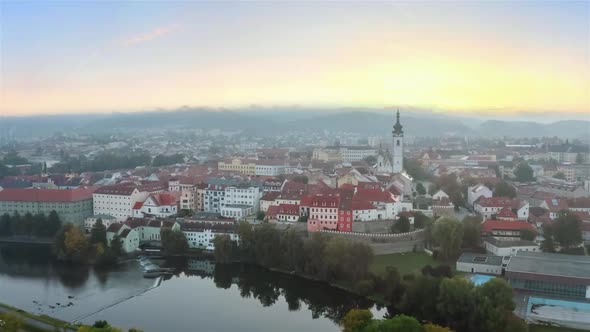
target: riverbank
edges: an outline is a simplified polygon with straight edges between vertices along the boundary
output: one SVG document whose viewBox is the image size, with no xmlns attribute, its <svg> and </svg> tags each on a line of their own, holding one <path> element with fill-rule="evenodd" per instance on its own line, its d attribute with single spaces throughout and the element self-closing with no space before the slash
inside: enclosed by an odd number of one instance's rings
<svg viewBox="0 0 590 332">
<path fill-rule="evenodd" d="M 1 303 L 0 304 L 0 313 L 7 314 L 5 313 L 12 314 L 22 320 L 23 326 L 23 330 L 27 332 L 52 332 L 57 330 L 70 332 L 77 331 L 77 327 L 69 324 L 70 323 L 45 315 L 36 315 L 14 307 Z"/>
</svg>

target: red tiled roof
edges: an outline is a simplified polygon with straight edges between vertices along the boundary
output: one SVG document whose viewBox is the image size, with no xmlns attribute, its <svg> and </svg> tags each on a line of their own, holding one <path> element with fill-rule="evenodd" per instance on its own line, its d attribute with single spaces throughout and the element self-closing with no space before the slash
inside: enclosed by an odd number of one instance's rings
<svg viewBox="0 0 590 332">
<path fill-rule="evenodd" d="M 505 197 L 488 197 L 480 196 L 480 197 L 477 202 L 480 206 L 485 207 L 512 207 L 514 203 L 513 204 L 513 199 Z"/>
<path fill-rule="evenodd" d="M 157 194 L 153 194 L 148 197 L 151 197 L 156 205 L 157 206 L 166 206 L 175 205 L 177 201 L 177 196 L 174 195 L 170 193 L 161 193 Z"/>
<path fill-rule="evenodd" d="M 92 199 L 92 195 L 95 191 L 97 187 L 84 187 L 86 188 L 66 189 L 41 189 L 33 188 L 29 189 L 23 188 L 8 188 L 0 191 L 0 201 L 40 202 L 74 202 L 88 199 Z"/>
<path fill-rule="evenodd" d="M 357 191 L 355 195 L 356 199 L 368 201 L 373 202 L 382 202 L 391 203 L 395 202 L 391 192 L 387 191 L 372 189 L 367 189 L 357 188 Z"/>
<path fill-rule="evenodd" d="M 143 202 L 136 202 L 133 207 L 133 210 L 138 210 L 142 208 L 143 204 Z"/>
<path fill-rule="evenodd" d="M 302 196 L 300 202 L 300 206 L 304 206 L 307 207 L 311 206 L 312 201 L 312 197 L 310 196 L 304 195 L 306 196 Z"/>
<path fill-rule="evenodd" d="M 351 203 L 352 210 L 370 210 L 375 209 L 374 205 L 369 202 L 370 201 L 362 200 L 352 200 L 352 205 Z"/>
<path fill-rule="evenodd" d="M 107 228 L 107 232 L 112 232 L 116 233 L 120 230 L 123 225 L 122 223 L 113 223 Z"/>
<path fill-rule="evenodd" d="M 546 203 L 549 210 L 550 211 L 554 212 L 558 212 L 565 209 L 568 209 L 568 203 L 565 199 L 559 198 L 553 198 L 551 199 L 546 199 L 545 202 Z"/>
<path fill-rule="evenodd" d="M 262 196 L 261 200 L 268 201 L 273 201 L 280 196 L 280 192 L 267 192 Z"/>
<path fill-rule="evenodd" d="M 532 231 L 536 231 L 535 230 L 534 226 L 525 221 L 520 221 L 498 220 L 485 220 L 481 225 L 482 232 L 490 233 L 494 230 L 519 230 L 528 229 Z"/>
<path fill-rule="evenodd" d="M 568 200 L 568 203 L 569 207 L 574 208 L 590 208 L 590 197 L 582 197 L 578 198 L 575 198 Z"/>
<path fill-rule="evenodd" d="M 388 189 L 389 192 L 396 196 L 400 196 L 401 195 L 401 191 L 394 185 L 391 185 Z"/>
<path fill-rule="evenodd" d="M 572 211 L 573 214 L 577 215 L 580 219 L 581 220 L 590 220 L 590 213 L 585 211 Z"/>
<path fill-rule="evenodd" d="M 266 217 L 275 217 L 278 213 L 279 209 L 279 205 L 273 205 L 269 206 L 266 213 Z"/>
<path fill-rule="evenodd" d="M 136 184 L 129 182 L 124 182 L 126 183 L 121 183 L 113 185 L 109 185 L 100 187 L 95 191 L 95 194 L 122 195 L 128 196 L 131 195 L 136 188 Z"/>
<path fill-rule="evenodd" d="M 508 218 L 517 219 L 517 215 L 513 213 L 511 209 L 507 207 L 505 207 L 501 209 L 496 215 L 497 218 Z"/>
<path fill-rule="evenodd" d="M 337 207 L 339 206 L 340 198 L 339 196 L 334 196 L 330 195 L 326 196 L 320 195 L 316 195 L 312 197 L 311 202 L 311 206 L 322 207 Z"/>
<path fill-rule="evenodd" d="M 282 204 L 278 205 L 278 210 L 277 214 L 286 215 L 294 215 L 298 216 L 299 214 L 299 205 L 293 204 Z"/>
</svg>

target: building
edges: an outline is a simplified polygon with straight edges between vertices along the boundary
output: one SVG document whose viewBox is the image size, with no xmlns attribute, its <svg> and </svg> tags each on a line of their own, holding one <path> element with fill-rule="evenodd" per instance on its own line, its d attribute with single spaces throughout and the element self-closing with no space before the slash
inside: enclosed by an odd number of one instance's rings
<svg viewBox="0 0 590 332">
<path fill-rule="evenodd" d="M 159 183 L 144 185 L 137 185 L 133 183 L 120 183 L 122 184 L 110 185 L 101 187 L 94 192 L 93 197 L 93 215 L 104 214 L 114 216 L 120 222 L 124 221 L 128 218 L 133 216 L 133 208 L 137 202 L 144 202 L 149 194 L 163 192 L 168 187 Z"/>
<path fill-rule="evenodd" d="M 308 231 L 316 231 L 324 229 L 336 230 L 338 221 L 340 198 L 338 195 L 316 195 L 311 198 L 310 205 L 310 212 L 307 224 Z"/>
<path fill-rule="evenodd" d="M 107 228 L 113 223 L 117 222 L 116 218 L 112 216 L 108 215 L 92 215 L 94 216 L 87 217 L 84 222 L 84 227 L 87 232 L 90 232 L 93 227 L 98 219 L 100 219 L 105 227 L 106 228 Z"/>
<path fill-rule="evenodd" d="M 203 212 L 214 212 L 218 213 L 221 211 L 221 207 L 225 206 L 225 186 L 221 185 L 209 185 L 204 191 L 202 201 L 203 199 Z"/>
<path fill-rule="evenodd" d="M 507 266 L 505 275 L 513 289 L 525 291 L 577 298 L 590 299 L 590 257 L 586 256 L 570 255 L 551 253 L 518 251 L 510 260 Z"/>
<path fill-rule="evenodd" d="M 246 175 L 256 175 L 256 161 L 254 160 L 246 159 L 234 158 L 230 160 L 220 161 L 218 163 L 218 170 L 223 171 L 233 172 L 237 172 Z"/>
<path fill-rule="evenodd" d="M 561 163 L 590 163 L 590 148 L 586 145 L 578 145 L 566 143 L 565 144 L 557 145 L 550 146 L 547 155 L 547 159 L 552 159 L 556 160 Z"/>
<path fill-rule="evenodd" d="M 481 215 L 486 219 L 495 218 L 496 214 L 505 208 L 511 209 L 517 216 L 518 220 L 528 220 L 529 214 L 529 203 L 526 201 L 504 197 L 490 197 L 480 196 L 480 198 L 475 202 L 474 206 L 474 210 Z"/>
<path fill-rule="evenodd" d="M 226 187 L 225 190 L 224 201 L 226 205 L 247 205 L 253 207 L 253 213 L 258 212 L 259 208 L 259 203 L 261 196 L 260 188 L 251 186 L 249 187 Z"/>
<path fill-rule="evenodd" d="M 83 226 L 86 218 L 93 215 L 93 192 L 97 189 L 94 187 L 86 187 L 88 188 L 64 189 L 37 189 L 7 188 L 0 191 L 0 215 L 5 213 L 12 214 L 18 212 L 21 216 L 27 213 L 36 214 L 43 214 L 47 215 L 55 210 L 63 223 L 71 223 Z"/>
<path fill-rule="evenodd" d="M 502 275 L 502 272 L 504 260 L 502 256 L 499 256 L 464 252 L 459 258 L 456 263 L 456 270 L 458 271 L 475 274 L 476 273 L 481 274 Z"/>
<path fill-rule="evenodd" d="M 142 202 L 135 202 L 133 209 L 133 218 L 141 218 L 149 216 L 160 218 L 165 218 L 173 216 L 178 213 L 179 201 L 178 196 L 170 192 L 168 193 L 163 193 L 151 194 Z"/>
<path fill-rule="evenodd" d="M 255 175 L 260 176 L 277 176 L 282 174 L 286 174 L 286 168 L 287 168 L 285 160 L 270 160 L 264 159 L 266 160 L 257 160 L 255 168 Z"/>
<path fill-rule="evenodd" d="M 501 239 L 513 240 L 514 239 L 520 239 L 522 230 L 528 230 L 536 233 L 535 227 L 531 224 L 526 221 L 516 221 L 494 220 L 485 220 L 481 225 L 481 232 L 483 236 L 489 236 Z"/>
<path fill-rule="evenodd" d="M 488 187 L 483 184 L 478 184 L 476 185 L 468 188 L 468 193 L 467 202 L 469 207 L 473 207 L 475 203 L 480 197 L 484 197 L 489 198 L 493 196 L 493 192 Z"/>
<path fill-rule="evenodd" d="M 450 199 L 449 195 L 442 190 L 438 190 L 435 194 L 432 195 L 432 199 L 435 200 L 448 199 L 446 200 Z"/>
<path fill-rule="evenodd" d="M 292 222 L 297 222 L 300 216 L 300 210 L 298 205 L 290 204 L 282 204 L 278 205 L 274 205 L 269 207 L 266 217 L 268 221 L 277 222 L 289 222 L 294 223 Z"/>
<path fill-rule="evenodd" d="M 403 160 L 404 138 L 403 127 L 400 122 L 400 115 L 398 109 L 396 117 L 396 122 L 393 128 L 392 135 L 393 133 L 393 170 L 392 168 L 393 173 L 401 173 L 403 169 Z"/>
<path fill-rule="evenodd" d="M 228 235 L 232 241 L 238 241 L 239 239 L 237 232 L 237 225 L 235 222 L 231 224 L 221 223 L 190 222 L 184 222 L 180 225 L 180 229 L 184 234 L 188 242 L 190 248 L 199 248 L 214 249 L 213 239 L 218 235 Z"/>
<path fill-rule="evenodd" d="M 507 240 L 497 239 L 493 237 L 488 237 L 483 242 L 487 252 L 490 254 L 498 256 L 511 256 L 515 255 L 519 251 L 526 251 L 537 252 L 541 251 L 539 245 L 533 241 L 529 241 L 517 239 L 513 240 Z"/>
<path fill-rule="evenodd" d="M 568 202 L 566 199 L 558 198 L 551 198 L 553 199 L 548 199 L 543 201 L 539 206 L 540 207 L 545 209 L 549 211 L 549 216 L 552 220 L 557 219 L 558 216 L 561 211 L 569 209 L 568 208 Z"/>
<path fill-rule="evenodd" d="M 107 229 L 107 242 L 109 246 L 117 234 L 122 244 L 123 251 L 126 253 L 130 253 L 136 251 L 139 247 L 140 242 L 139 239 L 139 234 L 137 230 L 133 229 L 126 225 L 121 223 L 112 223 Z"/>
<path fill-rule="evenodd" d="M 220 210 L 220 214 L 224 217 L 233 218 L 237 220 L 256 214 L 254 206 L 241 204 L 225 204 Z"/>
</svg>

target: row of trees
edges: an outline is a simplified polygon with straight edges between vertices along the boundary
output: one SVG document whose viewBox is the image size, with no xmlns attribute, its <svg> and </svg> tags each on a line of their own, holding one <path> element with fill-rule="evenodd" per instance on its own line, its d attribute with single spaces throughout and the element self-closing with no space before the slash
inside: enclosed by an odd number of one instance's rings
<svg viewBox="0 0 590 332">
<path fill-rule="evenodd" d="M 39 214 L 34 215 L 30 213 L 21 216 L 17 211 L 12 215 L 5 213 L 0 218 L 0 236 L 6 236 L 23 235 L 41 237 L 53 237 L 59 231 L 62 223 L 56 211 L 52 210 L 49 215 Z"/>
<path fill-rule="evenodd" d="M 502 279 L 496 278 L 480 286 L 476 286 L 463 277 L 448 278 L 446 273 L 432 273 L 435 269 L 424 269 L 422 275 L 407 275 L 402 278 L 395 268 L 389 267 L 384 278 L 386 287 L 384 294 L 389 303 L 388 314 L 391 317 L 402 314 L 414 317 L 419 321 L 428 322 L 448 327 L 454 331 L 459 332 L 479 331 L 480 332 L 527 331 L 527 324 L 513 315 L 514 306 L 511 287 Z M 379 331 L 362 329 L 349 329 L 344 331 Z M 423 331 L 419 329 L 415 331 Z"/>
<path fill-rule="evenodd" d="M 103 320 L 104 321 L 96 321 L 92 326 L 84 325 L 80 326 L 77 330 L 77 332 L 123 332 L 123 330 L 118 328 L 112 327 L 108 322 Z M 130 332 L 142 332 L 144 331 L 139 329 L 133 328 L 132 328 L 127 331 Z"/>
<path fill-rule="evenodd" d="M 106 234 L 106 228 L 99 218 L 92 229 L 88 238 L 82 229 L 71 224 L 67 224 L 62 227 L 55 238 L 55 251 L 58 259 L 64 261 L 79 263 L 84 263 L 93 262 L 100 265 L 113 264 L 118 258 L 124 254 L 121 238 L 116 234 L 111 241 L 109 247 Z"/>
<path fill-rule="evenodd" d="M 215 247 L 215 256 L 218 262 L 226 262 L 237 260 L 253 263 L 270 268 L 277 268 L 331 282 L 341 282 L 347 284 L 357 284 L 367 280 L 369 276 L 369 266 L 373 257 L 372 249 L 366 244 L 350 241 L 340 237 L 330 237 L 317 233 L 312 235 L 310 239 L 304 240 L 299 232 L 292 229 L 282 232 L 278 231 L 272 224 L 265 224 L 255 227 L 246 222 L 241 222 L 238 227 L 239 245 L 231 241 L 228 236 L 219 236 L 214 239 Z"/>
<path fill-rule="evenodd" d="M 347 313 L 340 324 L 344 332 L 376 332 L 380 331 L 395 332 L 450 332 L 452 331 L 448 328 L 428 323 L 423 325 L 415 318 L 401 314 L 389 319 L 374 319 L 371 311 L 364 309 L 353 309 Z"/>
<path fill-rule="evenodd" d="M 0 161 L 0 178 L 3 178 L 5 176 L 10 176 L 19 175 L 21 171 L 14 167 L 8 167 L 7 165 L 15 166 L 16 165 L 25 165 L 27 164 L 31 166 L 25 170 L 25 174 L 29 175 L 34 174 L 38 174 L 43 167 L 41 163 L 32 163 L 25 158 L 18 155 L 18 153 L 14 151 L 9 151 Z"/>
</svg>

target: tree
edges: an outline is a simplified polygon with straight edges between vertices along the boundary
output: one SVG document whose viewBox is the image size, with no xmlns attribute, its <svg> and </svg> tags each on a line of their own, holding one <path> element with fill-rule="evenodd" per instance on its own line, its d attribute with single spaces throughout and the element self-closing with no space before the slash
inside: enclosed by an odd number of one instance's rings
<svg viewBox="0 0 590 332">
<path fill-rule="evenodd" d="M 232 261 L 234 254 L 234 243 L 231 239 L 229 235 L 225 234 L 223 235 L 216 235 L 213 240 L 213 244 L 215 248 L 214 250 L 214 254 L 216 262 L 221 263 L 228 263 Z"/>
<path fill-rule="evenodd" d="M 416 189 L 417 193 L 421 195 L 425 195 L 426 193 L 426 189 L 422 183 L 420 182 L 418 182 L 416 186 Z"/>
<path fill-rule="evenodd" d="M 520 232 L 520 237 L 522 240 L 531 241 L 535 240 L 536 236 L 536 234 L 533 230 L 527 229 L 522 229 Z"/>
<path fill-rule="evenodd" d="M 377 157 L 375 156 L 368 156 L 363 159 L 369 166 L 373 166 L 376 165 L 377 161 Z"/>
<path fill-rule="evenodd" d="M 518 332 L 529 332 L 529 327 L 527 323 L 522 319 L 518 317 L 513 313 L 507 313 L 506 316 L 506 327 L 503 331 Z"/>
<path fill-rule="evenodd" d="M 525 162 L 520 162 L 514 170 L 514 173 L 516 181 L 521 182 L 531 182 L 535 180 L 535 179 L 533 175 L 534 173 L 531 167 Z"/>
<path fill-rule="evenodd" d="M 562 172 L 557 172 L 557 173 L 553 175 L 553 178 L 557 179 L 566 180 L 565 174 Z"/>
<path fill-rule="evenodd" d="M 364 330 L 367 325 L 372 321 L 373 315 L 370 310 L 366 309 L 352 309 L 344 316 L 340 323 L 340 325 L 344 332 L 359 332 Z"/>
<path fill-rule="evenodd" d="M 463 235 L 462 246 L 466 248 L 476 248 L 480 246 L 481 242 L 481 221 L 482 223 L 481 217 L 477 216 L 466 216 L 463 220 Z"/>
<path fill-rule="evenodd" d="M 408 232 L 410 229 L 410 222 L 408 217 L 406 216 L 400 216 L 397 222 L 392 226 L 392 230 L 393 232 L 402 233 Z"/>
<path fill-rule="evenodd" d="M 514 311 L 515 305 L 513 299 L 513 294 L 512 289 L 508 283 L 504 279 L 498 278 L 494 278 L 487 282 L 476 288 L 476 291 L 480 293 L 483 296 L 490 300 L 491 304 L 494 308 L 499 309 L 510 312 Z"/>
<path fill-rule="evenodd" d="M 516 190 L 513 186 L 508 183 L 504 181 L 500 181 L 502 182 L 497 183 L 494 190 L 493 195 L 495 197 L 506 197 L 515 198 L 516 196 Z"/>
<path fill-rule="evenodd" d="M 414 212 L 414 227 L 420 229 L 425 227 L 426 225 L 430 220 L 430 218 L 425 215 L 421 212 Z"/>
<path fill-rule="evenodd" d="M 181 255 L 187 252 L 189 248 L 187 240 L 184 234 L 180 231 L 174 231 L 169 228 L 162 228 L 160 232 L 161 240 L 161 244 L 164 251 L 168 255 Z"/>
<path fill-rule="evenodd" d="M 255 261 L 254 242 L 254 232 L 252 228 L 252 225 L 245 221 L 241 221 L 238 225 L 237 233 L 239 237 L 239 250 L 242 260 L 249 262 Z"/>
<path fill-rule="evenodd" d="M 364 331 L 369 332 L 423 332 L 424 330 L 421 324 L 416 319 L 412 317 L 406 316 L 402 314 L 396 316 L 391 319 L 381 320 L 374 320 L 369 323 L 364 329 Z"/>
<path fill-rule="evenodd" d="M 265 215 L 264 211 L 258 211 L 257 216 L 257 218 L 255 219 L 260 220 L 264 220 L 265 216 Z"/>
<path fill-rule="evenodd" d="M 441 283 L 437 303 L 437 311 L 445 325 L 456 331 L 471 331 L 469 319 L 473 316 L 473 312 L 475 304 L 475 300 L 473 294 L 473 284 L 469 281 L 463 278 L 458 278 L 448 279 L 444 278 Z"/>
<path fill-rule="evenodd" d="M 283 254 L 282 259 L 282 263 L 285 269 L 291 271 L 302 272 L 304 268 L 304 262 L 305 256 L 303 240 L 301 236 L 297 232 L 295 229 L 291 228 L 281 234 L 281 251 Z"/>
<path fill-rule="evenodd" d="M 463 224 L 455 218 L 444 217 L 434 223 L 433 237 L 441 247 L 440 254 L 443 259 L 451 259 L 457 256 L 461 247 L 463 238 Z"/>
<path fill-rule="evenodd" d="M 60 231 L 56 237 L 55 244 L 58 259 L 67 261 L 78 262 L 85 262 L 88 256 L 89 243 L 84 233 L 81 229 L 70 224 L 66 224 Z"/>
<path fill-rule="evenodd" d="M 276 267 L 280 265 L 281 261 L 281 254 L 279 250 L 280 246 L 280 235 L 273 224 L 262 224 L 261 226 L 256 228 L 254 232 L 254 251 L 257 263 L 267 267 Z"/>
<path fill-rule="evenodd" d="M 56 211 L 52 210 L 49 214 L 48 216 L 47 225 L 48 223 L 46 236 L 53 236 L 59 231 L 62 226 L 62 222 L 59 217 Z"/>
<path fill-rule="evenodd" d="M 111 241 L 110 246 L 111 251 L 114 257 L 120 257 L 124 255 L 124 252 L 122 244 L 122 240 L 119 235 L 114 235 Z"/>
<path fill-rule="evenodd" d="M 0 236 L 11 236 L 12 234 L 12 219 L 10 215 L 11 214 L 5 213 L 0 217 Z"/>
<path fill-rule="evenodd" d="M 582 242 L 581 221 L 579 217 L 575 214 L 568 210 L 565 210 L 560 212 L 558 217 L 556 221 L 553 226 L 553 232 L 554 240 L 560 244 L 563 248 L 567 249 L 571 247 L 579 244 Z"/>
<path fill-rule="evenodd" d="M 91 230 L 90 239 L 90 243 L 93 244 L 101 243 L 105 245 L 107 244 L 106 229 L 105 225 L 103 224 L 102 219 L 98 218 L 93 226 Z"/>
<path fill-rule="evenodd" d="M 430 324 L 432 323 L 428 323 L 424 325 L 424 331 L 427 332 L 452 332 L 449 328 L 445 327 L 442 327 L 438 325 Z"/>
<path fill-rule="evenodd" d="M 554 253 L 555 251 L 555 244 L 553 238 L 553 227 L 550 225 L 545 224 L 543 227 L 543 235 L 544 239 L 541 243 L 540 248 L 543 252 L 547 252 Z"/>
</svg>

